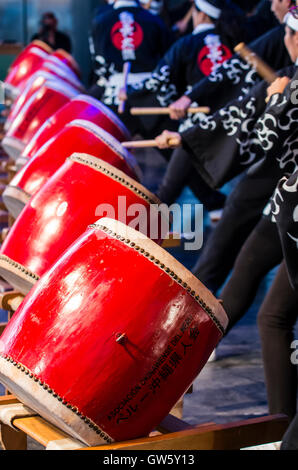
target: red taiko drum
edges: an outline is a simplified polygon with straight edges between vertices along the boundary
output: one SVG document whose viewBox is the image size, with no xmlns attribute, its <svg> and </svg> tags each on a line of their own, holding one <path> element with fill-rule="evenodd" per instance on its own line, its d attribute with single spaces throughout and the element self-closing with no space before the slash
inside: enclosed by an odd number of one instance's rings
<svg viewBox="0 0 298 470">
<path fill-rule="evenodd" d="M 62 49 L 58 49 L 51 54 L 48 59 L 54 63 L 58 65 L 64 64 L 66 66 L 73 71 L 78 78 L 81 78 L 81 74 L 79 66 L 75 59 L 69 53 Z"/>
<path fill-rule="evenodd" d="M 3 200 L 7 208 L 13 217 L 17 218 L 20 213 L 33 195 L 38 191 L 59 168 L 65 162 L 68 157 L 74 153 L 86 153 L 98 157 L 119 169 L 134 179 L 140 179 L 140 171 L 134 158 L 117 140 L 108 133 L 93 123 L 82 120 L 77 120 L 72 122 L 40 148 L 40 149 L 17 174 L 6 188 L 3 195 Z"/>
<path fill-rule="evenodd" d="M 42 124 L 53 114 L 78 94 L 78 91 L 66 84 L 59 82 L 47 81 L 25 104 L 9 128 L 1 144 L 5 150 L 12 158 L 17 159 L 27 144 Z"/>
<path fill-rule="evenodd" d="M 43 86 L 46 80 L 53 80 L 53 75 L 46 72 L 41 72 L 37 71 L 26 81 L 26 85 L 12 105 L 8 116 L 5 122 L 4 130 L 7 131 L 25 103 L 37 90 Z"/>
<path fill-rule="evenodd" d="M 35 92 L 39 90 L 45 83 L 50 81 L 57 82 L 65 82 L 73 86 L 78 89 L 78 91 L 82 92 L 82 87 L 78 81 L 71 83 L 63 78 L 49 71 L 46 71 L 42 68 L 29 78 L 26 86 L 12 105 L 11 110 L 6 120 L 4 128 L 7 132 L 12 123 L 16 118 L 25 104 Z"/>
<path fill-rule="evenodd" d="M 46 60 L 43 64 L 40 70 L 41 71 L 49 72 L 50 73 L 61 79 L 62 79 L 67 82 L 74 87 L 79 89 L 82 92 L 86 91 L 85 90 L 84 86 L 73 71 L 63 63 L 59 64 L 55 64 L 55 63 L 49 60 Z"/>
<path fill-rule="evenodd" d="M 169 231 L 169 214 L 163 208 L 159 211 L 157 205 L 161 203 L 157 198 L 140 184 L 109 164 L 96 157 L 84 154 L 73 154 L 59 169 L 28 203 L 12 227 L 1 248 L 0 255 L 0 275 L 12 285 L 24 293 L 28 292 L 40 276 L 44 274 L 76 238 L 84 232 L 86 226 L 94 222 L 100 217 L 107 215 L 118 220 L 131 222 L 136 220 L 136 225 L 140 225 L 140 230 L 147 234 L 147 229 L 151 235 L 153 226 L 157 242 L 162 240 L 160 234 Z M 161 225 L 167 228 L 160 230 Z"/>
<path fill-rule="evenodd" d="M 75 119 L 80 119 L 87 120 L 94 123 L 108 132 L 121 142 L 127 140 L 131 139 L 129 132 L 119 118 L 108 108 L 99 101 L 87 95 L 79 95 L 74 98 L 62 108 L 60 109 L 47 120 L 36 133 L 31 140 L 22 153 L 22 158 L 27 159 L 33 157 L 38 150 L 50 139 L 55 135 L 59 133 L 63 127 Z"/>
<path fill-rule="evenodd" d="M 222 337 L 228 322 L 227 316 L 219 302 L 194 276 L 169 254 L 149 239 L 140 237 L 138 232 L 114 220 L 101 219 L 81 236 L 35 286 L 8 324 L 0 340 L 0 381 L 24 403 L 70 435 L 91 446 L 132 439 L 148 435 L 166 416 L 195 379 Z"/>
<path fill-rule="evenodd" d="M 52 50 L 46 44 L 39 41 L 35 41 L 28 45 L 25 49 L 16 59 L 13 63 L 10 68 L 7 76 L 4 83 L 14 88 L 18 88 L 21 83 L 26 80 L 41 67 L 42 63 L 49 57 Z"/>
</svg>

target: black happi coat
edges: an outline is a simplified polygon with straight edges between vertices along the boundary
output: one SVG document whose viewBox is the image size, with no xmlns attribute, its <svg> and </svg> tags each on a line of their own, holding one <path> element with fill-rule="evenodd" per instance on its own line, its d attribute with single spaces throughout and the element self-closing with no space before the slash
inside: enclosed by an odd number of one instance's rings
<svg viewBox="0 0 298 470">
<path fill-rule="evenodd" d="M 222 107 L 230 101 L 240 96 L 245 96 L 261 79 L 254 69 L 244 61 L 237 55 L 233 55 L 233 57 L 227 61 L 211 75 L 195 85 L 191 92 L 186 93 L 193 102 L 197 102 L 204 107 L 206 105 L 211 107 L 212 112 L 214 112 Z M 291 60 L 287 51 L 284 45 L 284 26 L 280 25 L 265 34 L 253 42 L 249 44 L 249 48 L 254 52 L 275 70 L 280 70 L 291 65 Z"/>
<path fill-rule="evenodd" d="M 187 90 L 191 89 L 192 85 L 207 76 L 225 61 L 232 56 L 232 52 L 233 44 L 218 35 L 214 27 L 207 25 L 207 29 L 197 33 L 186 36 L 177 41 L 162 58 L 149 79 L 145 80 L 140 86 L 131 87 L 129 93 L 128 106 L 145 107 L 167 107 Z M 146 127 L 151 138 L 165 129 L 177 130 L 179 123 L 163 116 L 155 116 L 150 118 L 146 117 Z M 199 119 L 202 115 L 196 115 Z"/>
<path fill-rule="evenodd" d="M 114 90 L 111 84 L 111 78 L 117 74 L 122 74 L 124 62 L 131 62 L 131 74 L 150 73 L 155 67 L 158 62 L 170 45 L 168 31 L 161 19 L 157 16 L 153 15 L 140 6 L 135 2 L 130 0 L 116 2 L 116 7 L 108 9 L 105 13 L 99 15 L 94 23 L 90 40 L 90 47 L 92 54 L 94 64 L 93 68 L 97 79 L 97 84 L 96 97 L 108 105 L 118 105 L 118 90 Z"/>
<path fill-rule="evenodd" d="M 298 116 L 298 71 L 296 71 L 292 81 L 283 95 L 274 95 L 272 98 L 264 115 L 258 124 L 258 132 L 265 137 L 270 147 L 264 165 L 267 169 L 274 159 L 280 170 L 280 174 L 284 175 L 279 182 L 271 200 L 271 221 L 277 224 L 284 255 L 291 283 L 294 288 L 298 290 L 298 128 L 297 124 Z"/>
<path fill-rule="evenodd" d="M 272 198 L 272 216 L 277 225 L 281 241 L 283 252 L 291 284 L 294 289 L 298 289 L 298 169 L 289 177 L 286 176 L 281 179 Z"/>
<path fill-rule="evenodd" d="M 215 29 L 212 25 L 203 25 L 207 28 L 199 32 L 188 35 L 178 40 L 169 50 L 160 61 L 148 80 L 145 80 L 140 87 L 135 87 L 130 90 L 129 103 L 132 105 L 142 102 L 148 97 L 151 101 L 151 105 L 166 107 L 193 85 L 205 77 L 210 75 L 215 69 L 232 56 L 232 45 L 218 35 Z"/>
<path fill-rule="evenodd" d="M 183 145 L 190 153 L 193 163 L 198 171 L 211 187 L 220 187 L 237 175 L 248 169 L 260 172 L 264 170 L 263 160 L 268 152 L 272 150 L 270 140 L 274 134 L 266 130 L 266 117 L 256 125 L 259 119 L 264 115 L 266 108 L 266 97 L 267 83 L 261 82 L 255 86 L 243 100 L 234 100 L 222 109 L 200 121 L 197 125 L 181 134 Z M 295 65 L 279 71 L 278 75 L 292 78 L 297 70 Z M 270 172 L 280 174 L 280 170 L 276 160 L 272 158 L 272 165 L 270 162 Z M 276 139 L 278 144 L 282 147 L 283 143 L 282 129 L 278 129 L 280 138 Z M 274 146 L 275 152 L 278 147 Z M 250 168 L 255 164 L 254 169 Z"/>
</svg>

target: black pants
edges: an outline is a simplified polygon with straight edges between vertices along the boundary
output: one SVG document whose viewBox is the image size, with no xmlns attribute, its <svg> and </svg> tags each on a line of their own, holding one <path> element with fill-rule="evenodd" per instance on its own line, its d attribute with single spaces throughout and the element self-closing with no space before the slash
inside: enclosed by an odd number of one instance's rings
<svg viewBox="0 0 298 470">
<path fill-rule="evenodd" d="M 225 281 L 232 267 L 243 244 L 260 219 L 263 210 L 274 190 L 278 177 L 267 175 L 263 177 L 257 175 L 245 174 L 228 198 L 226 202 L 222 217 L 211 234 L 205 245 L 196 265 L 194 266 L 193 271 L 194 275 L 213 292 L 217 291 Z"/>
<path fill-rule="evenodd" d="M 281 450 L 298 450 L 298 414 L 296 414 L 295 418 L 294 418 L 289 427 L 283 438 L 282 443 Z"/>
<path fill-rule="evenodd" d="M 260 284 L 263 279 L 271 269 L 280 264 L 283 258 L 282 249 L 276 225 L 271 222 L 268 218 L 262 217 L 242 247 L 237 258 L 230 278 L 220 295 L 224 307 L 229 318 L 229 324 L 227 332 L 243 317 L 253 302 Z"/>
<path fill-rule="evenodd" d="M 297 389 L 297 366 L 291 362 L 291 358 L 293 351 L 291 344 L 294 339 L 294 326 L 298 317 L 298 291 L 294 291 L 290 285 L 287 270 L 284 262 L 282 263 L 271 287 L 261 307 L 258 317 L 258 322 L 262 346 L 262 351 L 269 406 L 269 410 L 271 414 L 280 413 L 284 413 L 292 419 L 295 415 L 296 411 Z"/>
<path fill-rule="evenodd" d="M 290 285 L 285 265 L 282 262 L 272 285 L 265 298 L 258 314 L 258 322 L 261 340 L 269 409 L 271 414 L 284 413 L 292 419 L 296 412 L 297 372 L 296 366 L 291 363 L 291 344 L 294 338 L 293 331 L 298 312 L 298 292 L 294 291 Z M 276 225 L 266 218 L 262 218 L 244 245 L 238 257 L 231 277 L 221 294 L 223 304 L 230 321 L 228 331 L 242 318 L 252 303 L 261 280 L 270 270 L 281 262 L 283 257 Z"/>
<path fill-rule="evenodd" d="M 175 202 L 180 195 L 185 186 L 189 186 L 198 199 L 206 208 L 209 211 L 223 208 L 226 198 L 224 194 L 211 188 L 205 182 L 195 169 L 188 154 L 185 150 L 179 148 L 173 152 L 173 154 L 167 167 L 167 170 L 162 183 L 156 195 L 161 199 L 161 201 L 169 205 Z"/>
</svg>

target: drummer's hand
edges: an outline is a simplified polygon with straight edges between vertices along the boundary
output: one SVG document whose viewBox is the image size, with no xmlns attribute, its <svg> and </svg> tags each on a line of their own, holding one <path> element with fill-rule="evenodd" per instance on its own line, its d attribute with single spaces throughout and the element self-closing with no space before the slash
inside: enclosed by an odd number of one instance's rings
<svg viewBox="0 0 298 470">
<path fill-rule="evenodd" d="M 283 94 L 286 87 L 291 80 L 288 77 L 284 76 L 285 77 L 278 77 L 267 89 L 267 97 L 268 101 L 274 94 L 280 93 L 278 94 Z"/>
<path fill-rule="evenodd" d="M 179 99 L 175 102 L 173 103 L 169 106 L 170 112 L 170 118 L 174 120 L 179 120 L 185 117 L 187 113 L 187 111 L 191 104 L 191 100 L 185 95 Z"/>
<path fill-rule="evenodd" d="M 180 134 L 175 132 L 171 132 L 166 130 L 163 133 L 155 138 L 158 148 L 162 149 L 175 148 L 179 147 L 181 144 L 182 140 Z"/>
<path fill-rule="evenodd" d="M 119 91 L 118 96 L 119 101 L 127 101 L 128 98 L 126 90 L 123 88 L 122 87 Z"/>
</svg>

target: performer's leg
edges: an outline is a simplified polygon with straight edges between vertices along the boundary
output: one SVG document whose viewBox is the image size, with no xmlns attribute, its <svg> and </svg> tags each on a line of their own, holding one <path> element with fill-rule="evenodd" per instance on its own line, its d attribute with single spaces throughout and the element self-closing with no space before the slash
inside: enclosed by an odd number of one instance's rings
<svg viewBox="0 0 298 470">
<path fill-rule="evenodd" d="M 293 290 L 290 285 L 287 270 L 284 262 L 282 263 L 271 287 L 261 307 L 258 317 L 258 323 L 261 339 L 269 408 L 270 413 L 274 414 L 279 413 L 285 413 L 291 418 L 295 417 L 296 410 L 297 388 L 297 366 L 291 362 L 291 356 L 293 352 L 291 345 L 294 338 L 293 329 L 298 316 L 298 292 Z"/>
<path fill-rule="evenodd" d="M 276 225 L 271 222 L 269 218 L 262 218 L 256 226 L 244 244 L 236 260 L 231 277 L 226 285 L 220 295 L 225 309 L 229 318 L 229 324 L 227 332 L 243 317 L 251 305 L 254 299 L 261 281 L 265 275 L 282 261 L 283 257 L 280 241 Z"/>
<path fill-rule="evenodd" d="M 239 252 L 243 244 L 261 217 L 262 211 L 274 189 L 276 182 L 273 178 L 255 178 L 246 174 L 228 198 L 224 208 L 223 215 L 208 239 L 204 246 L 197 263 L 193 268 L 193 272 L 211 291 L 216 292 L 224 282 L 233 266 Z"/>
<path fill-rule="evenodd" d="M 281 450 L 298 450 L 298 414 L 296 414 L 295 418 L 294 418 L 289 427 L 282 440 Z"/>
<path fill-rule="evenodd" d="M 187 152 L 182 149 L 175 150 L 167 167 L 167 170 L 161 185 L 156 195 L 166 204 L 170 205 L 177 200 L 185 186 L 189 186 L 195 195 L 208 211 L 219 209 L 223 207 L 226 199 L 225 195 L 211 188 L 205 182 L 195 169 Z"/>
</svg>

